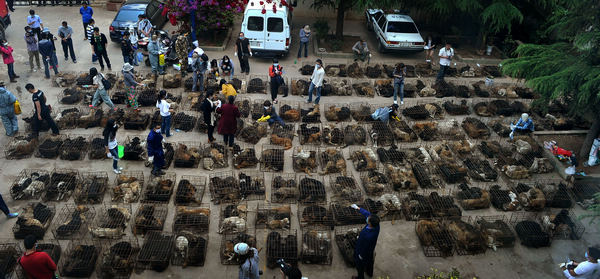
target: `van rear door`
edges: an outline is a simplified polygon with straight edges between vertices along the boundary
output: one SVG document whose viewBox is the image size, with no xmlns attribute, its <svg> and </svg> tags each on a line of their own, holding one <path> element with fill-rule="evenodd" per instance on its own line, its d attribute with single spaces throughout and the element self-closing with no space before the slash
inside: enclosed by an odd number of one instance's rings
<svg viewBox="0 0 600 279">
<path fill-rule="evenodd" d="M 265 45 L 265 17 L 261 15 L 256 15 L 252 16 L 247 17 L 245 37 L 249 39 L 251 48 L 264 49 Z"/>
<path fill-rule="evenodd" d="M 266 30 L 266 40 L 264 49 L 271 50 L 285 50 L 286 43 L 286 39 L 284 23 L 284 18 L 278 17 L 267 17 Z"/>
</svg>

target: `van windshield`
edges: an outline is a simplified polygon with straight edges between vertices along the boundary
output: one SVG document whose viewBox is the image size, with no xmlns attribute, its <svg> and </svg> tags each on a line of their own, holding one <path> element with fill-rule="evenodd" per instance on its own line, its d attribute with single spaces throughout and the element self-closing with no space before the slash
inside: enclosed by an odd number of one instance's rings
<svg viewBox="0 0 600 279">
<path fill-rule="evenodd" d="M 262 17 L 250 16 L 248 19 L 248 25 L 247 29 L 250 31 L 263 31 L 264 25 L 264 20 Z"/>
<path fill-rule="evenodd" d="M 414 23 L 410 22 L 395 22 L 389 21 L 387 27 L 387 32 L 398 33 L 418 33 L 418 31 Z"/>
<path fill-rule="evenodd" d="M 267 31 L 270 32 L 283 32 L 283 19 L 281 18 L 276 18 L 270 17 L 272 18 L 268 18 L 267 25 Z"/>
</svg>

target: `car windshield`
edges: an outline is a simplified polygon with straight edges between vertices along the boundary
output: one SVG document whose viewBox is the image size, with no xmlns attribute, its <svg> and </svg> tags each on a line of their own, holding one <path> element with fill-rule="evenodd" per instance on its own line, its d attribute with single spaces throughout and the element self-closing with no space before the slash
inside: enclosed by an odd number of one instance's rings
<svg viewBox="0 0 600 279">
<path fill-rule="evenodd" d="M 138 20 L 138 16 L 139 14 L 143 14 L 144 12 L 143 10 L 139 10 L 121 9 L 117 15 L 115 20 L 120 21 L 134 21 L 134 22 Z"/>
<path fill-rule="evenodd" d="M 389 21 L 387 27 L 387 32 L 398 33 L 418 33 L 418 31 L 414 23 L 410 22 L 393 22 Z"/>
</svg>

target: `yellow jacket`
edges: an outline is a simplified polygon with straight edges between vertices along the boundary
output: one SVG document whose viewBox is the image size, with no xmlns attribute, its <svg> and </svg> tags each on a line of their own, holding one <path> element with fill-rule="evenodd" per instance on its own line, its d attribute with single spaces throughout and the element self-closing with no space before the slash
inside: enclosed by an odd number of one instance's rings
<svg viewBox="0 0 600 279">
<path fill-rule="evenodd" d="M 232 96 L 236 96 L 237 94 L 237 93 L 235 89 L 232 84 L 223 84 L 222 87 L 222 94 L 226 96 L 224 97 Z"/>
</svg>

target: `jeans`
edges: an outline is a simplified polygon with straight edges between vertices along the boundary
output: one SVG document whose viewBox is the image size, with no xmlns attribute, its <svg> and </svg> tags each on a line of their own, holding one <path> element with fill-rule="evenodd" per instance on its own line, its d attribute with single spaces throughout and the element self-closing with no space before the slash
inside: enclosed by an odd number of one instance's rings
<svg viewBox="0 0 600 279">
<path fill-rule="evenodd" d="M 436 81 L 440 81 L 444 80 L 445 73 L 448 67 L 450 66 L 440 65 L 440 70 L 438 72 L 437 76 Z"/>
<path fill-rule="evenodd" d="M 32 70 L 34 69 L 34 65 L 33 63 L 35 57 L 35 61 L 37 65 L 37 68 L 41 68 L 40 65 L 39 55 L 39 51 L 37 50 L 35 51 L 28 51 L 30 68 Z"/>
<path fill-rule="evenodd" d="M 68 60 L 69 54 L 70 53 L 73 62 L 77 61 L 76 60 L 76 57 L 74 52 L 73 43 L 71 38 L 69 38 L 64 41 L 61 40 L 61 42 L 65 58 L 65 60 Z"/>
<path fill-rule="evenodd" d="M 4 114 L 0 115 L 3 125 L 5 129 L 6 133 L 7 136 L 11 136 L 18 131 L 18 121 L 16 115 L 17 114 L 11 113 L 7 114 Z"/>
<path fill-rule="evenodd" d="M 240 63 L 241 71 L 243 74 L 244 72 L 249 73 L 250 69 L 248 60 L 249 54 L 244 53 L 240 53 L 239 52 L 238 57 Z"/>
<path fill-rule="evenodd" d="M 308 92 L 308 101 L 311 102 L 312 102 L 313 91 L 315 90 L 315 86 L 317 91 L 317 96 L 315 100 L 315 104 L 319 104 L 320 99 L 321 95 L 322 86 L 318 87 L 313 83 L 311 81 Z"/>
<path fill-rule="evenodd" d="M 274 124 L 273 123 L 277 122 L 278 123 L 282 126 L 286 125 L 285 124 L 283 120 L 282 121 L 281 117 L 277 116 L 275 117 L 271 117 L 271 118 L 267 120 L 267 122 L 270 126 Z"/>
<path fill-rule="evenodd" d="M 7 64 L 8 71 L 8 75 L 10 80 L 14 80 L 16 76 L 15 72 L 14 71 L 14 63 L 11 63 Z"/>
<path fill-rule="evenodd" d="M 171 120 L 172 116 L 170 115 L 168 116 L 162 116 L 161 130 L 161 134 L 166 134 L 166 137 L 170 137 L 171 135 L 170 130 L 171 124 Z"/>
<path fill-rule="evenodd" d="M 197 87 L 198 81 L 200 84 L 200 92 L 203 92 L 204 90 L 204 74 L 195 72 L 193 74 L 193 84 L 192 91 L 197 91 Z"/>
<path fill-rule="evenodd" d="M 365 61 L 368 57 L 368 61 L 370 62 L 370 58 L 369 56 L 370 52 L 367 51 L 367 52 L 360 53 L 356 51 L 353 51 L 354 56 L 354 60 L 360 59 L 361 61 Z"/>
<path fill-rule="evenodd" d="M 10 215 L 10 211 L 8 207 L 3 199 L 2 195 L 0 195 L 0 209 L 4 214 L 8 216 L 9 213 Z"/>
<path fill-rule="evenodd" d="M 46 111 L 42 111 L 41 114 L 42 120 L 37 119 L 37 112 L 35 112 L 33 116 L 33 120 L 32 133 L 34 137 L 38 137 L 40 128 L 41 124 L 41 121 L 46 121 L 50 127 L 54 135 L 55 134 L 59 134 L 59 130 L 56 124 L 52 118 L 49 111 L 47 109 Z"/>
<path fill-rule="evenodd" d="M 396 102 L 398 93 L 400 93 L 400 100 L 403 101 L 404 93 L 404 83 L 403 81 L 400 83 L 394 83 L 394 93 L 393 98 Z"/>
<path fill-rule="evenodd" d="M 133 55 L 131 53 L 127 54 L 123 53 L 123 57 L 124 63 L 129 63 L 131 65 L 136 65 L 136 61 L 134 59 Z"/>
<path fill-rule="evenodd" d="M 118 148 L 113 148 L 115 149 L 109 149 L 110 154 L 112 155 L 113 161 L 113 169 L 116 170 L 118 169 L 118 159 L 119 161 L 118 154 Z"/>
<path fill-rule="evenodd" d="M 57 72 L 58 70 L 58 61 L 55 50 L 53 53 L 52 51 L 52 60 L 54 64 L 54 68 L 55 68 Z"/>
<path fill-rule="evenodd" d="M 364 279 L 364 274 L 365 272 L 368 276 L 372 277 L 373 273 L 373 269 L 374 261 L 373 259 L 369 260 L 370 259 L 364 259 L 362 260 L 355 257 L 356 268 L 358 272 L 358 279 Z"/>
<path fill-rule="evenodd" d="M 88 27 L 89 21 L 88 23 L 84 22 L 83 21 L 84 33 L 84 38 L 89 39 L 88 36 L 87 29 L 87 25 Z"/>
<path fill-rule="evenodd" d="M 160 66 L 159 63 L 159 59 L 158 55 L 155 55 L 149 54 L 149 60 L 151 65 L 152 71 L 152 73 L 157 74 L 155 73 L 160 73 L 160 74 L 164 73 L 164 67 Z"/>
<path fill-rule="evenodd" d="M 104 51 L 96 52 L 96 55 L 98 59 L 102 70 L 104 69 L 104 61 L 103 61 L 104 59 L 106 63 L 108 68 L 110 69 L 111 68 L 111 64 L 106 51 L 105 49 Z"/>
<path fill-rule="evenodd" d="M 58 74 L 58 70 L 57 67 L 53 67 L 56 65 L 51 57 L 46 57 L 48 58 L 43 58 L 43 62 L 45 70 L 45 76 L 46 78 L 50 78 L 50 75 L 49 66 L 52 66 L 55 74 Z"/>
<path fill-rule="evenodd" d="M 213 135 L 214 134 L 214 130 L 215 126 L 213 125 L 207 125 L 207 130 L 208 138 L 210 141 L 214 141 L 215 139 Z"/>
<path fill-rule="evenodd" d="M 223 135 L 224 139 L 224 143 L 230 147 L 233 147 L 234 139 L 234 134 L 225 134 Z"/>
<path fill-rule="evenodd" d="M 298 56 L 296 57 L 300 58 L 301 56 L 303 46 L 304 47 L 304 51 L 305 53 L 304 57 L 306 58 L 308 55 L 308 46 L 309 42 L 300 42 L 300 48 L 299 46 Z"/>
<path fill-rule="evenodd" d="M 110 107 L 112 109 L 116 108 L 115 107 L 115 106 L 108 95 L 107 91 L 104 89 L 97 89 L 93 97 L 92 104 L 93 107 L 96 107 L 99 101 L 99 99 L 102 99 L 104 103 Z"/>
</svg>

